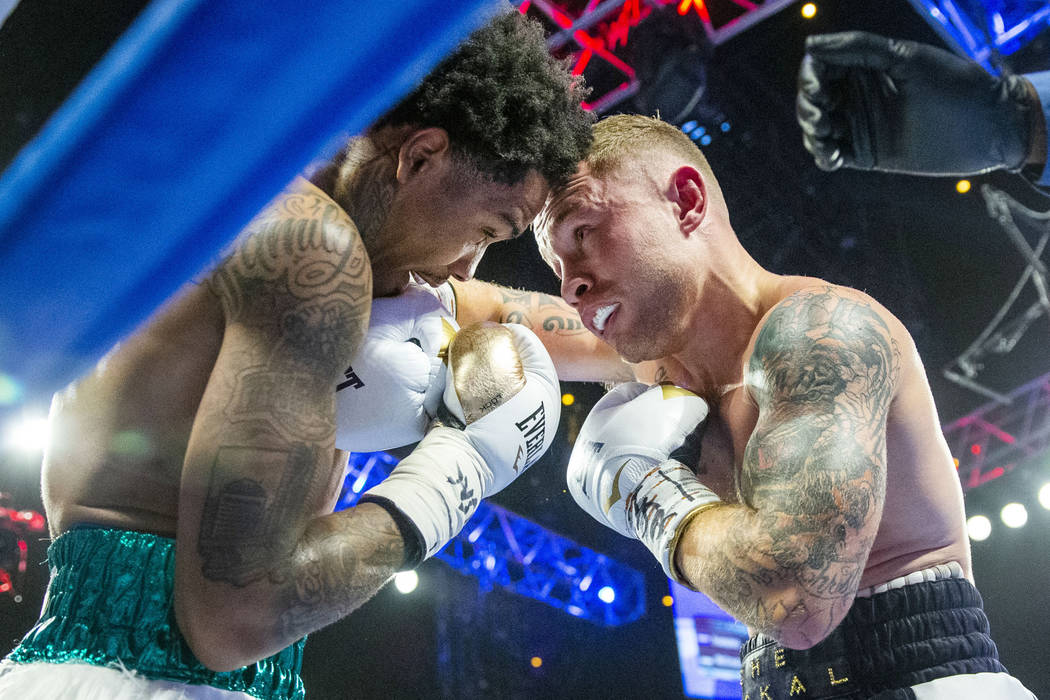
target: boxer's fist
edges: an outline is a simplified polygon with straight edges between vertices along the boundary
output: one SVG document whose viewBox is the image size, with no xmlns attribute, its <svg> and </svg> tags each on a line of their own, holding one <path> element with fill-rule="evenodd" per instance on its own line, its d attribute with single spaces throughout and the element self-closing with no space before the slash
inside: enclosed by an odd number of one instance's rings
<svg viewBox="0 0 1050 700">
<path fill-rule="evenodd" d="M 552 443 L 560 415 L 560 389 L 552 361 L 534 333 L 519 325 L 477 324 L 461 330 L 449 347 L 444 420 L 452 425 L 433 427 L 410 455 L 404 458 L 386 480 L 367 492 L 365 500 L 384 500 L 400 511 L 414 527 L 425 557 L 433 555 L 462 528 L 482 499 L 502 489 L 540 457 Z"/>
<path fill-rule="evenodd" d="M 491 481 L 486 481 L 485 497 L 498 492 L 543 455 L 552 443 L 560 417 L 560 385 L 551 358 L 537 336 L 523 325 L 484 323 L 464 328 L 449 347 L 444 397 L 444 406 L 462 428 L 465 435 L 492 473 Z"/>
<path fill-rule="evenodd" d="M 1027 160 L 1034 113 L 1040 106 L 1031 98 L 1026 81 L 1019 76 L 993 77 L 976 63 L 932 46 L 859 32 L 809 36 L 798 79 L 797 112 L 805 146 L 821 169 L 833 170 L 843 166 L 867 170 L 930 175 L 971 175 L 999 168 L 1020 170 Z"/>
<path fill-rule="evenodd" d="M 622 534 L 643 542 L 661 563 L 667 575 L 677 579 L 672 566 L 674 550 L 681 527 L 699 510 L 719 502 L 718 497 L 697 480 L 691 469 L 674 458 L 683 447 L 696 449 L 709 408 L 702 398 L 686 390 L 668 385 L 648 386 L 635 381 L 617 386 L 597 402 L 582 426 L 570 457 L 567 473 L 569 491 L 578 504 L 595 519 Z"/>
<path fill-rule="evenodd" d="M 369 329 L 364 342 L 336 393 L 336 412 L 337 428 L 335 446 L 340 449 L 359 452 L 386 450 L 417 442 L 423 437 L 441 402 L 446 376 L 443 360 L 448 346 L 458 329 L 456 322 L 434 294 L 422 287 L 410 286 L 400 296 L 380 298 L 373 300 Z"/>
</svg>

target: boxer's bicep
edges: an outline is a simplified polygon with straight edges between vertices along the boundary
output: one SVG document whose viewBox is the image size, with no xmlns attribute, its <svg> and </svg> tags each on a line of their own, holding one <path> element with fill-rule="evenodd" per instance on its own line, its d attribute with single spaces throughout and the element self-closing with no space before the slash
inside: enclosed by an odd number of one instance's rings
<svg viewBox="0 0 1050 700">
<path fill-rule="evenodd" d="M 540 292 L 512 289 L 485 282 L 474 280 L 467 283 L 456 283 L 454 287 L 457 295 L 457 319 L 462 327 L 483 320 L 501 323 L 516 323 L 526 326 L 538 336 L 550 354 L 561 379 L 568 381 L 591 381 L 620 382 L 634 380 L 633 370 L 612 348 L 587 330 L 575 309 L 558 296 Z"/>
<path fill-rule="evenodd" d="M 759 419 L 746 448 L 740 479 L 740 499 L 755 510 L 771 556 L 771 576 L 786 576 L 808 612 L 832 627 L 851 604 L 881 519 L 886 479 L 886 420 L 900 363 L 899 353 L 884 319 L 865 297 L 849 290 L 829 287 L 795 293 L 772 311 L 758 334 L 745 378 L 759 407 Z"/>
<path fill-rule="evenodd" d="M 196 417 L 184 464 L 180 497 L 176 573 L 176 606 L 180 624 L 196 653 L 208 655 L 209 634 L 254 607 L 255 628 L 241 631 L 265 644 L 270 637 L 269 604 L 281 598 L 280 587 L 291 585 L 282 570 L 310 521 L 330 502 L 334 485 L 341 477 L 334 460 L 334 387 L 367 329 L 371 298 L 371 275 L 367 255 L 353 224 L 339 208 L 318 193 L 286 193 L 250 224 L 231 253 L 207 280 L 223 308 L 225 323 L 223 342 Z"/>
<path fill-rule="evenodd" d="M 697 585 L 749 626 L 796 648 L 807 648 L 827 636 L 850 608 L 881 518 L 886 481 L 886 419 L 899 369 L 899 354 L 881 310 L 859 292 L 827 287 L 797 292 L 773 308 L 758 331 L 744 381 L 759 408 L 758 421 L 745 449 L 738 482 L 740 504 L 699 515 L 693 560 Z"/>
</svg>

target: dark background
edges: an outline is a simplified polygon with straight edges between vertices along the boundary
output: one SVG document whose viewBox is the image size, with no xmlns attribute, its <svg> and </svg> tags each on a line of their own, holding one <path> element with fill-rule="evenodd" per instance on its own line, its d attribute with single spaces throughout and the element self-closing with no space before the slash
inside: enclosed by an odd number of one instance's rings
<svg viewBox="0 0 1050 700">
<path fill-rule="evenodd" d="M 737 232 L 756 260 L 777 273 L 813 275 L 866 290 L 901 318 L 911 332 L 925 361 L 943 425 L 979 407 L 986 399 L 944 379 L 940 371 L 974 339 L 1005 298 L 1025 266 L 1001 228 L 988 216 L 978 190 L 986 182 L 1006 190 L 1033 208 L 1048 210 L 1050 204 L 1016 178 L 999 174 L 974 179 L 970 194 L 957 194 L 954 180 L 850 172 L 822 173 L 805 154 L 793 113 L 795 75 L 807 33 L 860 29 L 941 45 L 940 40 L 906 0 L 823 0 L 816 19 L 804 20 L 795 3 L 718 47 L 700 47 L 707 63 L 706 109 L 723 114 L 733 126 L 704 149 L 722 183 Z M 679 697 L 682 691 L 670 609 L 658 602 L 667 592 L 666 580 L 646 549 L 598 525 L 575 506 L 563 488 L 568 439 L 558 439 L 548 456 L 494 500 L 501 505 L 646 573 L 649 608 L 641 620 L 621 627 L 604 628 L 499 589 L 482 593 L 476 582 L 433 560 L 420 567 L 420 588 L 405 597 L 389 586 L 344 621 L 311 636 L 303 672 L 311 698 L 508 697 Z M 996 517 L 1008 499 L 1029 504 L 1030 523 L 1016 532 L 997 526 L 988 541 L 973 543 L 974 570 L 1005 665 L 1039 696 L 1050 697 L 1050 675 L 1044 664 L 1050 646 L 1043 631 L 1050 607 L 1050 512 L 1033 505 L 1035 489 L 1050 480 L 1047 455 L 1036 455 L 1007 475 L 966 494 L 967 511 Z M 25 0 L 0 30 L 0 163 L 5 165 L 144 4 L 141 0 L 106 2 Z M 989 359 L 980 380 L 1003 393 L 1049 371 L 1047 319 L 1041 318 L 1008 356 Z M 556 293 L 556 281 L 539 258 L 530 236 L 495 248 L 482 263 L 479 278 Z M 0 651 L 7 651 L 35 619 L 47 579 L 43 565 L 30 568 L 22 602 L 0 594 Z M 39 459 L 0 454 L 0 491 L 11 494 L 14 505 L 39 509 Z M 1050 47 L 1045 33 L 1006 61 L 1017 72 L 1050 69 Z M 602 391 L 597 385 L 565 384 L 578 400 L 563 412 L 561 436 L 570 433 Z M 45 541 L 31 542 L 31 562 L 43 562 Z M 672 60 L 671 51 L 635 60 Z M 544 659 L 539 670 L 528 665 L 534 655 Z"/>
</svg>

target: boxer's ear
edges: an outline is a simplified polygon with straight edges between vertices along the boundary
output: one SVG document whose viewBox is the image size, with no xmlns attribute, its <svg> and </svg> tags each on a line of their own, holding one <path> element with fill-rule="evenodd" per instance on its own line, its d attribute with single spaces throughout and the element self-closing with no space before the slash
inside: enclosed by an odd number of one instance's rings
<svg viewBox="0 0 1050 700">
<path fill-rule="evenodd" d="M 443 159 L 448 157 L 450 145 L 448 133 L 443 129 L 436 127 L 429 127 L 410 132 L 401 145 L 398 155 L 398 164 L 396 176 L 399 183 L 403 184 L 416 175 L 431 170 Z"/>
<path fill-rule="evenodd" d="M 697 230 L 706 218 L 709 202 L 706 184 L 701 174 L 694 168 L 690 166 L 682 166 L 673 173 L 671 192 L 672 202 L 676 208 L 676 214 L 682 233 L 688 235 Z"/>
</svg>

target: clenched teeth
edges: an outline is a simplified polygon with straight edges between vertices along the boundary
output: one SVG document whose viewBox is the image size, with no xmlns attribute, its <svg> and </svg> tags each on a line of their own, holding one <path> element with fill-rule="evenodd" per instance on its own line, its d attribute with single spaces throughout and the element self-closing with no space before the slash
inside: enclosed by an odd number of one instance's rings
<svg viewBox="0 0 1050 700">
<path fill-rule="evenodd" d="M 592 321 L 595 328 L 599 331 L 604 330 L 605 325 L 609 317 L 612 313 L 619 305 L 618 303 L 614 303 L 599 308 L 596 310 Z"/>
</svg>

